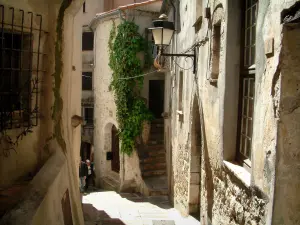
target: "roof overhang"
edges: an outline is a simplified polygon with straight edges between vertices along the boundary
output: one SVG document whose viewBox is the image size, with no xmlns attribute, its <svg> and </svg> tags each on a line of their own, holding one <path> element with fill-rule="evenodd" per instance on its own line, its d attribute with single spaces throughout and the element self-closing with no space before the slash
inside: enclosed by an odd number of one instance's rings
<svg viewBox="0 0 300 225">
<path fill-rule="evenodd" d="M 95 25 L 98 21 L 108 17 L 113 16 L 119 15 L 121 17 L 123 13 L 127 10 L 139 10 L 152 13 L 156 13 L 160 12 L 162 6 L 163 0 L 150 0 L 139 3 L 135 3 L 122 6 L 120 6 L 117 8 L 112 10 L 97 14 L 96 15 L 92 20 L 90 24 L 89 25 L 90 28 L 94 30 L 95 26 Z"/>
</svg>

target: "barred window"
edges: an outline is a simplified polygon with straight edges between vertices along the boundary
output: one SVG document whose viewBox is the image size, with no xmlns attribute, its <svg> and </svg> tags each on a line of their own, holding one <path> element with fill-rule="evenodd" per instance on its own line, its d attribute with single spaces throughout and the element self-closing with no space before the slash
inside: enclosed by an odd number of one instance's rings
<svg viewBox="0 0 300 225">
<path fill-rule="evenodd" d="M 41 68 L 42 53 L 41 48 L 41 38 L 46 32 L 42 31 L 42 16 L 31 12 L 25 12 L 22 10 L 17 10 L 0 5 L 0 55 L 0 128 L 1 131 L 7 129 L 36 126 L 38 123 L 38 98 L 40 78 L 44 71 Z M 37 24 L 35 27 L 33 24 Z"/>
<path fill-rule="evenodd" d="M 83 72 L 82 75 L 82 90 L 92 90 L 92 72 Z"/>
<path fill-rule="evenodd" d="M 250 168 L 251 152 L 252 145 L 253 123 L 254 100 L 255 88 L 255 55 L 256 33 L 256 27 L 258 4 L 258 0 L 247 0 L 243 11 L 244 21 L 244 25 L 242 31 L 242 63 L 240 77 L 240 92 L 239 121 L 240 127 L 239 125 L 238 149 L 237 158 L 241 163 L 245 163 Z"/>
</svg>

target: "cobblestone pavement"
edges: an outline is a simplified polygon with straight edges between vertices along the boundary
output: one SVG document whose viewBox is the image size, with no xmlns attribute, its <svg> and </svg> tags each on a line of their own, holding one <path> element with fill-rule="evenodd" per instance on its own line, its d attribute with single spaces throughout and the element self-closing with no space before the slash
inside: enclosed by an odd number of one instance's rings
<svg viewBox="0 0 300 225">
<path fill-rule="evenodd" d="M 83 196 L 82 200 L 84 213 L 85 225 L 200 225 L 200 222 L 190 216 L 185 218 L 181 216 L 179 212 L 170 205 L 166 196 L 144 197 L 140 195 L 131 193 L 119 194 L 113 191 L 99 191 L 97 192 L 93 192 Z"/>
</svg>

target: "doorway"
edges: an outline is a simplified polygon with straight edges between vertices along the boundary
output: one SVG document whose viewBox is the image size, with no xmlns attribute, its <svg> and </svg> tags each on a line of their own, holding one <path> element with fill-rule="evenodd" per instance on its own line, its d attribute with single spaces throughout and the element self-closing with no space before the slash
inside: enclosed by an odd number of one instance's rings
<svg viewBox="0 0 300 225">
<path fill-rule="evenodd" d="M 91 160 L 91 144 L 87 142 L 81 142 L 80 154 L 82 161 L 86 161 L 87 159 Z"/>
<path fill-rule="evenodd" d="M 149 109 L 153 114 L 155 118 L 161 118 L 161 115 L 164 111 L 164 80 L 150 80 L 149 83 Z"/>
<path fill-rule="evenodd" d="M 113 125 L 111 131 L 111 148 L 112 154 L 111 167 L 112 171 L 119 173 L 120 169 L 120 163 L 119 144 L 119 140 L 117 128 Z"/>
</svg>

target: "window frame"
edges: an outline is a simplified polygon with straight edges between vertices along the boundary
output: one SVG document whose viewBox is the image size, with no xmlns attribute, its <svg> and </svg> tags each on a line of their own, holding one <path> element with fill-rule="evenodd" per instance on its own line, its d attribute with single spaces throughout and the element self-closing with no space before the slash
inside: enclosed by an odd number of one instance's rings
<svg viewBox="0 0 300 225">
<path fill-rule="evenodd" d="M 240 59 L 239 86 L 238 116 L 238 126 L 236 144 L 236 161 L 246 169 L 249 171 L 251 170 L 251 158 L 252 154 L 253 134 L 254 130 L 253 127 L 255 93 L 255 73 L 256 75 L 255 65 L 256 51 L 254 54 L 253 64 L 245 66 L 245 58 L 246 50 L 249 46 L 246 46 L 247 34 L 247 30 L 249 27 L 250 31 L 255 26 L 255 32 L 257 26 L 258 6 L 259 0 L 248 0 L 242 4 L 242 10 L 241 19 L 242 23 L 241 28 L 241 36 Z M 255 6 L 256 4 L 256 20 L 254 26 L 251 22 L 251 26 L 246 28 L 247 16 L 247 11 L 251 8 Z M 248 156 L 245 156 L 241 151 L 241 147 L 240 147 L 243 136 L 246 137 L 243 139 L 250 139 L 250 147 Z M 247 128 L 246 134 L 242 134 L 243 124 L 243 119 L 245 119 L 243 113 L 244 106 L 243 102 L 245 99 L 247 103 L 246 130 Z M 250 79 L 254 79 L 253 88 L 253 96 L 249 96 L 250 90 L 251 85 L 248 85 L 247 89 L 244 89 L 244 82 L 247 78 L 249 83 Z M 248 102 L 252 100 L 252 117 L 248 117 L 250 103 Z M 255 38 L 254 47 L 253 45 L 253 41 L 250 39 L 250 49 L 253 47 L 256 48 L 256 33 L 254 37 Z M 248 129 L 249 121 L 251 121 L 252 130 L 251 131 L 251 137 L 248 133 Z M 247 7 L 248 1 L 255 2 L 249 7 Z M 244 95 L 244 90 L 248 91 L 247 99 Z M 243 151 L 245 154 L 245 150 L 247 150 L 247 145 L 244 145 Z M 251 31 L 249 37 L 253 38 Z M 251 12 L 250 12 L 252 17 L 252 10 Z M 251 56 L 251 52 L 249 55 Z"/>
</svg>

